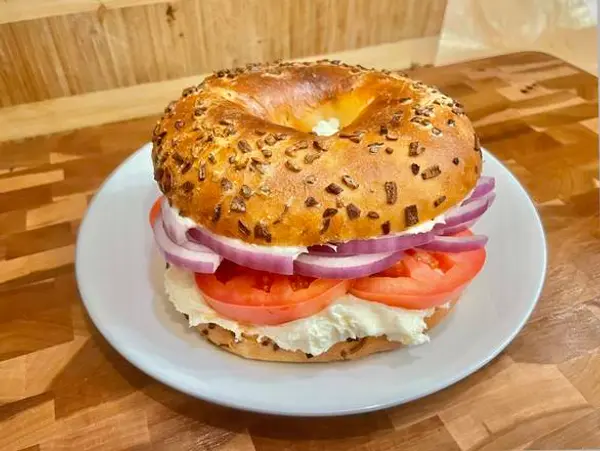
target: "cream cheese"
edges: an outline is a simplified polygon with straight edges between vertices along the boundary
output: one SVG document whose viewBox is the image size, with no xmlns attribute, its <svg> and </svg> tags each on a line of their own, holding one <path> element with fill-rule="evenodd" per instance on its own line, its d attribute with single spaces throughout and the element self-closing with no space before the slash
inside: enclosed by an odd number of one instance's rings
<svg viewBox="0 0 600 451">
<path fill-rule="evenodd" d="M 165 272 L 165 289 L 170 300 L 178 312 L 188 315 L 190 328 L 202 323 L 214 323 L 234 333 L 238 340 L 244 335 L 269 338 L 284 350 L 297 350 L 315 355 L 322 354 L 336 343 L 351 338 L 386 335 L 389 340 L 400 342 L 406 345 L 415 345 L 424 343 L 429 341 L 425 319 L 433 314 L 435 309 L 413 310 L 391 307 L 379 303 L 367 301 L 348 294 L 339 298 L 330 304 L 327 308 L 312 316 L 276 326 L 255 326 L 242 324 L 221 316 L 208 305 L 196 285 L 192 272 L 172 266 Z"/>
<path fill-rule="evenodd" d="M 327 120 L 321 120 L 313 127 L 312 131 L 318 136 L 331 136 L 338 132 L 340 127 L 340 121 L 336 118 L 331 118 Z"/>
</svg>

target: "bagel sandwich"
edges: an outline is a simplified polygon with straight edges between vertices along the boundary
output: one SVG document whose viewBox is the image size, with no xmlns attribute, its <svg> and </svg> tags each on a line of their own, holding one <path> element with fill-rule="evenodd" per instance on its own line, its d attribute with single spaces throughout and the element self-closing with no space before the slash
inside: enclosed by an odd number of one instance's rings
<svg viewBox="0 0 600 451">
<path fill-rule="evenodd" d="M 473 234 L 470 229 L 494 202 L 494 179 L 482 175 L 482 154 L 479 140 L 461 104 L 432 87 L 401 73 L 348 65 L 337 61 L 322 60 L 317 62 L 253 64 L 238 69 L 217 71 L 198 85 L 185 89 L 180 98 L 170 103 L 154 129 L 152 155 L 154 178 L 162 194 L 151 209 L 150 220 L 157 246 L 166 260 L 165 287 L 168 298 L 203 338 L 223 349 L 249 359 L 290 362 L 323 362 L 355 359 L 406 345 L 419 345 L 430 341 L 428 332 L 451 312 L 464 290 L 485 265 L 487 236 Z"/>
</svg>

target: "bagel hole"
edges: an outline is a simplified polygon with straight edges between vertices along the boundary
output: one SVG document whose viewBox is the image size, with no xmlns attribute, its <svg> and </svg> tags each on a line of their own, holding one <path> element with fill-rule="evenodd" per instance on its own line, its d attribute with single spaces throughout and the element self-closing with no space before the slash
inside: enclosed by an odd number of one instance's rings
<svg viewBox="0 0 600 451">
<path fill-rule="evenodd" d="M 316 106 L 308 105 L 296 105 L 289 108 L 282 108 L 274 112 L 270 120 L 277 124 L 307 133 L 312 133 L 322 136 L 330 136 L 337 133 L 353 123 L 367 108 L 374 99 L 348 94 L 324 102 Z"/>
</svg>

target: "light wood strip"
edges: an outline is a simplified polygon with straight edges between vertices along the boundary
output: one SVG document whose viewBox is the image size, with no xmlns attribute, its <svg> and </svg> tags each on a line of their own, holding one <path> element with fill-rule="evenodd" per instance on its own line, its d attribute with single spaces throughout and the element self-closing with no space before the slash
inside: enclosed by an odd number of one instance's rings
<svg viewBox="0 0 600 451">
<path fill-rule="evenodd" d="M 168 3 L 170 0 L 5 0 L 0 3 L 0 24 L 16 22 L 54 16 L 86 12 L 96 12 L 100 18 L 107 10 L 160 3 Z M 171 3 L 177 3 L 178 0 L 171 0 Z"/>
<path fill-rule="evenodd" d="M 5 419 L 2 424 L 2 432 L 0 435 L 0 448 L 4 451 L 19 451 L 34 445 L 45 440 L 48 436 L 52 434 L 56 425 L 54 411 L 54 400 L 49 396 L 45 394 L 35 398 L 26 400 L 6 406 L 0 408 L 0 419 Z"/>
<path fill-rule="evenodd" d="M 58 248 L 43 252 L 9 260 L 0 261 L 0 283 L 2 283 L 37 272 L 59 267 L 74 262 L 75 249 L 75 245 L 71 245 Z"/>
<path fill-rule="evenodd" d="M 64 131 L 113 122 L 138 118 L 160 113 L 169 101 L 179 96 L 183 88 L 201 82 L 205 75 L 200 75 L 161 82 L 142 84 L 130 87 L 85 94 L 14 106 L 0 109 L 0 141 L 11 140 Z M 413 63 L 427 64 L 433 61 L 437 46 L 437 37 L 432 37 L 404 41 L 349 51 L 301 59 L 306 60 L 317 59 L 325 57 L 342 59 L 349 63 L 384 68 L 404 68 Z M 54 154 L 54 158 L 60 160 L 61 156 Z"/>
<path fill-rule="evenodd" d="M 43 172 L 21 175 L 17 174 L 13 176 L 0 178 L 0 193 L 12 191 L 39 185 L 47 184 L 64 180 L 64 173 L 62 169 Z"/>
<path fill-rule="evenodd" d="M 26 218 L 26 226 L 27 230 L 35 229 L 41 227 L 82 218 L 84 213 L 87 208 L 87 200 L 85 195 L 77 194 L 59 200 L 50 204 L 34 209 L 28 210 Z"/>
</svg>

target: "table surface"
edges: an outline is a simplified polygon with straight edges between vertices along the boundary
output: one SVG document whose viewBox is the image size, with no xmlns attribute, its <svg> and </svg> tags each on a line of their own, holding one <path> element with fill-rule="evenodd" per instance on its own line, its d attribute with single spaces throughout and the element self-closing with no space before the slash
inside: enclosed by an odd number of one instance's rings
<svg viewBox="0 0 600 451">
<path fill-rule="evenodd" d="M 538 306 L 525 328 L 509 347 L 488 366 L 454 386 L 423 399 L 390 410 L 343 418 L 315 419 L 280 418 L 231 410 L 188 397 L 150 379 L 117 354 L 88 321 L 78 294 L 74 274 L 74 244 L 78 226 L 95 189 L 124 158 L 149 139 L 155 116 L 19 141 L 0 143 L 0 446 L 1 450 L 94 449 L 154 449 L 283 450 L 502 449 L 515 448 L 552 449 L 600 446 L 600 250 L 598 183 L 597 78 L 553 57 L 533 52 L 500 56 L 441 68 L 417 68 L 414 74 L 463 102 L 485 146 L 503 161 L 527 188 L 542 215 L 549 246 L 548 278 Z"/>
</svg>

